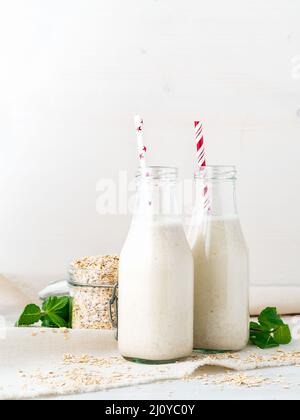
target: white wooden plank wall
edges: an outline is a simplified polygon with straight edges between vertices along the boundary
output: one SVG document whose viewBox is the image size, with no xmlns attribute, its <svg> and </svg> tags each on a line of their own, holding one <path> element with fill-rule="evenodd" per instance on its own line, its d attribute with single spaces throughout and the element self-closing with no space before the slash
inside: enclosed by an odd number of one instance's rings
<svg viewBox="0 0 300 420">
<path fill-rule="evenodd" d="M 8 277 L 23 281 L 37 289 L 49 281 L 64 277 L 67 263 L 76 255 L 119 251 L 127 231 L 129 217 L 99 216 L 96 211 L 97 181 L 103 177 L 117 179 L 119 169 L 128 169 L 131 177 L 136 167 L 136 154 L 131 115 L 139 111 L 145 118 L 151 163 L 179 165 L 183 178 L 192 175 L 193 141 L 192 118 L 199 117 L 205 121 L 208 160 L 212 163 L 234 163 L 239 169 L 239 207 L 251 254 L 251 282 L 256 283 L 300 283 L 299 251 L 300 243 L 300 2 L 296 0 L 185 0 L 88 0 L 0 0 L 0 184 L 1 194 L 0 217 L 0 271 Z"/>
</svg>

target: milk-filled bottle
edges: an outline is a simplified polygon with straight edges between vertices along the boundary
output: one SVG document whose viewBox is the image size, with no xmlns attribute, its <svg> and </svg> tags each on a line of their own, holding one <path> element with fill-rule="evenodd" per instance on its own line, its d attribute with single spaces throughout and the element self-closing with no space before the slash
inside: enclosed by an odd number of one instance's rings
<svg viewBox="0 0 300 420">
<path fill-rule="evenodd" d="M 122 356 L 133 361 L 149 363 L 159 363 L 175 361 L 191 354 L 193 346 L 193 306 L 194 278 L 193 257 L 185 235 L 181 219 L 178 213 L 176 198 L 177 170 L 173 168 L 155 167 L 139 168 L 137 176 L 137 202 L 131 226 L 120 257 L 119 280 L 119 349 Z"/>
<path fill-rule="evenodd" d="M 233 351 L 240 350 L 246 346 L 249 338 L 249 295 L 248 272 L 248 254 L 237 211 L 235 193 L 236 171 L 234 167 L 218 166 L 206 166 L 196 173 L 196 201 L 189 235 L 189 241 L 193 251 L 195 273 L 194 316 L 194 349 L 206 351 Z"/>
</svg>

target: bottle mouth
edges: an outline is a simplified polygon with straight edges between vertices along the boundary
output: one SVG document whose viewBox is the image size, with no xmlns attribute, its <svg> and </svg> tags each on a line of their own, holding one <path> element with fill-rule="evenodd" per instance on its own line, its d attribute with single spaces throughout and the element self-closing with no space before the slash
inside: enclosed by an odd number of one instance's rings
<svg viewBox="0 0 300 420">
<path fill-rule="evenodd" d="M 140 167 L 137 172 L 136 178 L 137 180 L 141 179 L 156 180 L 164 180 L 169 181 L 176 180 L 178 176 L 178 170 L 176 167 L 156 166 L 149 166 L 145 167 Z"/>
<path fill-rule="evenodd" d="M 216 180 L 236 180 L 237 178 L 237 171 L 235 166 L 231 165 L 209 165 L 196 170 L 195 179 Z"/>
</svg>

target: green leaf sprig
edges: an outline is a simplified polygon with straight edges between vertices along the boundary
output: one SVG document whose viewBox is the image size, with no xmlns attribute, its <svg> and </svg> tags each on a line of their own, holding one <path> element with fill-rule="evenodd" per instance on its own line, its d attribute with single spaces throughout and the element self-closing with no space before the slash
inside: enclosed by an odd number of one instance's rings
<svg viewBox="0 0 300 420">
<path fill-rule="evenodd" d="M 267 349 L 289 344 L 292 340 L 291 332 L 289 326 L 283 322 L 277 312 L 277 308 L 269 307 L 262 311 L 258 319 L 258 322 L 250 322 L 250 340 L 253 344 L 262 349 Z"/>
<path fill-rule="evenodd" d="M 33 325 L 41 321 L 41 326 L 48 328 L 70 328 L 71 326 L 70 312 L 71 304 L 71 298 L 67 296 L 60 297 L 52 296 L 43 302 L 42 308 L 34 304 L 27 305 L 24 310 L 16 324 L 17 327 L 28 326 Z"/>
</svg>

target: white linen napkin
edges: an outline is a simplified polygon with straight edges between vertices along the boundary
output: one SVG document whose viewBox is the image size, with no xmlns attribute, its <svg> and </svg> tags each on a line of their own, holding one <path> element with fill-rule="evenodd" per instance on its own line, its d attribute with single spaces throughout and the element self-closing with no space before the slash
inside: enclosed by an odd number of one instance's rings
<svg viewBox="0 0 300 420">
<path fill-rule="evenodd" d="M 79 330 L 56 330 L 32 328 L 11 328 L 6 331 L 6 337 L 0 338 L 0 358 L 1 364 L 0 387 L 0 399 L 16 399 L 85 393 L 109 389 L 168 380 L 180 379 L 187 380 L 202 366 L 215 366 L 225 368 L 224 373 L 228 379 L 241 381 L 246 384 L 248 375 L 240 372 L 266 367 L 289 366 L 300 364 L 300 340 L 295 339 L 290 345 L 277 349 L 261 350 L 253 346 L 248 347 L 240 353 L 212 355 L 194 354 L 190 357 L 180 362 L 167 365 L 141 365 L 128 362 L 122 359 L 118 351 L 113 331 Z M 200 369 L 196 378 L 205 382 L 206 378 Z M 299 317 L 294 317 L 291 321 L 293 325 L 299 325 Z M 269 378 L 261 378 L 258 372 L 256 380 L 262 383 Z M 210 378 L 218 383 L 219 375 L 215 374 Z M 227 369 L 233 370 L 232 376 L 228 376 Z"/>
<path fill-rule="evenodd" d="M 3 276 L 0 275 L 0 316 L 8 320 L 14 319 L 24 308 L 28 303 L 32 303 L 32 296 L 21 289 L 20 285 L 14 283 Z"/>
</svg>

